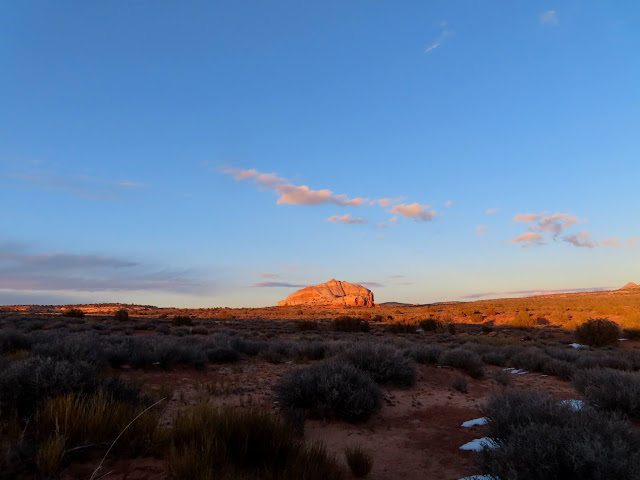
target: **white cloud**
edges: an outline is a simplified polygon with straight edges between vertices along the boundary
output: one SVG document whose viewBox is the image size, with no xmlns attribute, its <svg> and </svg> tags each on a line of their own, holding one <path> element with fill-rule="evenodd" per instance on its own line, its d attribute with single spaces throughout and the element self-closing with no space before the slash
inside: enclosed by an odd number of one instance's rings
<svg viewBox="0 0 640 480">
<path fill-rule="evenodd" d="M 444 29 L 440 34 L 425 50 L 424 52 L 425 54 L 429 53 L 437 48 L 442 45 L 442 44 L 446 39 L 454 34 L 454 30 L 448 30 Z"/>
<path fill-rule="evenodd" d="M 559 22 L 558 16 L 556 11 L 554 10 L 550 10 L 543 12 L 539 17 L 540 23 L 544 25 L 557 25 Z"/>
<path fill-rule="evenodd" d="M 417 221 L 431 221 L 437 212 L 428 209 L 431 208 L 427 205 L 421 205 L 417 203 L 412 204 L 399 204 L 392 207 L 390 211 L 392 213 L 400 215 L 406 218 L 411 218 Z"/>
</svg>

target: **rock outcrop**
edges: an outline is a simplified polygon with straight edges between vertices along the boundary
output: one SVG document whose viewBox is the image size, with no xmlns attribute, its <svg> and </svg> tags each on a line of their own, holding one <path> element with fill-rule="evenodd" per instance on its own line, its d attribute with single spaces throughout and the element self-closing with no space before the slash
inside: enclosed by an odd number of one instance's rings
<svg viewBox="0 0 640 480">
<path fill-rule="evenodd" d="M 370 290 L 360 285 L 348 283 L 348 282 L 331 279 L 330 281 L 317 285 L 304 288 L 292 294 L 282 301 L 278 302 L 278 306 L 306 305 L 313 306 L 333 306 L 337 307 L 346 306 L 365 306 L 370 307 L 374 306 L 374 295 Z"/>
<path fill-rule="evenodd" d="M 627 290 L 636 289 L 640 289 L 640 285 L 637 284 L 633 282 L 629 282 L 629 283 L 622 287 L 621 290 Z"/>
</svg>

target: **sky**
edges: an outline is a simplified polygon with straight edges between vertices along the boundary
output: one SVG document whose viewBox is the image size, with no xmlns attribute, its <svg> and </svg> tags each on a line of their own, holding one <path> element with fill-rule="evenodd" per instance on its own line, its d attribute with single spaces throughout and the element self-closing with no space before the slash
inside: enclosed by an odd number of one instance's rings
<svg viewBox="0 0 640 480">
<path fill-rule="evenodd" d="M 185 307 L 272 306 L 301 287 L 337 279 L 368 286 L 378 302 L 425 303 L 619 287 L 640 277 L 640 4 L 633 0 L 486 1 L 189 1 L 25 1 L 0 4 L 0 304 L 40 304 L 116 302 Z"/>
</svg>

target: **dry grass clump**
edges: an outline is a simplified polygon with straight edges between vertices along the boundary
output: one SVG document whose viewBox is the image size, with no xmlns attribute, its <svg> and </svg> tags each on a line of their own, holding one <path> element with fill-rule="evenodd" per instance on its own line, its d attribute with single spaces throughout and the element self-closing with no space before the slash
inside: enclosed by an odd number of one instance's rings
<svg viewBox="0 0 640 480">
<path fill-rule="evenodd" d="M 606 319 L 600 318 L 589 320 L 576 328 L 575 335 L 578 342 L 591 346 L 600 347 L 608 345 L 617 344 L 620 334 L 620 330 L 617 324 Z"/>
<path fill-rule="evenodd" d="M 537 320 L 531 315 L 525 311 L 520 311 L 515 317 L 509 324 L 511 327 L 518 328 L 523 328 L 521 329 L 535 327 L 537 324 Z"/>
<path fill-rule="evenodd" d="M 188 409 L 178 414 L 168 435 L 168 462 L 175 478 L 189 480 L 213 480 L 231 478 L 270 478 L 286 480 L 306 479 L 311 480 L 337 480 L 342 478 L 342 473 L 335 459 L 330 456 L 321 444 L 305 445 L 285 423 L 266 412 L 219 409 L 209 403 Z"/>
<path fill-rule="evenodd" d="M 466 377 L 462 375 L 458 374 L 452 377 L 450 381 L 450 388 L 461 393 L 468 393 L 469 387 L 469 383 Z"/>
<path fill-rule="evenodd" d="M 342 364 L 331 360 L 326 362 L 290 371 L 286 373 L 274 388 L 278 402 L 284 408 L 305 410 L 311 416 L 323 418 L 335 417 L 350 422 L 365 421 L 373 414 L 380 410 L 381 406 L 382 393 L 370 375 L 356 368 L 350 364 Z"/>
<path fill-rule="evenodd" d="M 373 466 L 373 456 L 360 446 L 349 446 L 344 449 L 345 456 L 349 467 L 352 473 L 355 478 L 363 478 L 369 474 Z"/>
<path fill-rule="evenodd" d="M 589 408 L 576 410 L 569 404 L 559 402 L 548 394 L 524 391 L 512 391 L 490 398 L 484 412 L 488 419 L 488 436 L 498 448 L 485 448 L 477 453 L 475 460 L 482 472 L 496 478 L 531 480 L 561 479 L 566 480 L 588 480 L 633 479 L 640 478 L 640 438 L 629 423 Z"/>
</svg>

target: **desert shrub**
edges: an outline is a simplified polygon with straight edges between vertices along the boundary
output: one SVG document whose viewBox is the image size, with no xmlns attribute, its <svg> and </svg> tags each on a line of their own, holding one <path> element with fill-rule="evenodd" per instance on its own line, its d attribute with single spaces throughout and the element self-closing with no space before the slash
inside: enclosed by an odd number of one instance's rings
<svg viewBox="0 0 640 480">
<path fill-rule="evenodd" d="M 239 352 L 251 356 L 255 356 L 261 351 L 267 348 L 267 344 L 263 342 L 257 341 L 249 340 L 239 337 L 233 337 L 229 342 L 232 347 Z"/>
<path fill-rule="evenodd" d="M 608 368 L 628 371 L 633 370 L 633 364 L 631 360 L 622 356 L 608 355 L 603 355 L 600 351 L 592 354 L 588 353 L 582 354 L 575 364 L 577 369 Z"/>
<path fill-rule="evenodd" d="M 55 360 L 51 358 L 44 358 L 36 356 L 20 361 L 14 362 L 0 373 L 0 411 L 3 415 L 18 414 L 20 418 L 25 418 L 35 411 L 38 405 L 50 397 L 72 392 L 94 391 L 98 383 L 95 369 L 92 365 L 81 361 L 72 363 L 65 360 Z"/>
<path fill-rule="evenodd" d="M 493 331 L 494 329 L 492 325 L 491 324 L 483 323 L 481 327 L 482 334 L 483 333 L 489 333 Z"/>
<path fill-rule="evenodd" d="M 373 316 L 372 321 L 378 323 L 383 321 L 383 316 L 378 314 L 378 315 Z"/>
<path fill-rule="evenodd" d="M 207 335 L 209 334 L 209 330 L 206 327 L 202 326 L 196 326 L 192 328 L 191 329 L 190 333 L 196 335 Z"/>
<path fill-rule="evenodd" d="M 439 361 L 444 365 L 453 367 L 462 370 L 473 378 L 482 378 L 484 375 L 484 363 L 478 354 L 472 351 L 461 348 L 457 348 L 445 352 Z"/>
<path fill-rule="evenodd" d="M 450 335 L 456 335 L 457 331 L 456 324 L 452 322 L 448 323 L 447 324 L 447 330 Z"/>
<path fill-rule="evenodd" d="M 411 356 L 417 363 L 426 364 L 430 364 L 434 365 L 438 363 L 441 356 L 445 350 L 445 348 L 441 346 L 436 344 L 430 345 L 425 345 L 417 347 L 411 352 Z"/>
<path fill-rule="evenodd" d="M 296 323 L 297 330 L 300 331 L 315 331 L 319 330 L 319 326 L 318 322 L 310 320 L 301 320 Z"/>
<path fill-rule="evenodd" d="M 415 323 L 408 323 L 394 322 L 396 323 L 391 323 L 386 326 L 386 331 L 390 333 L 399 334 L 413 334 L 417 333 L 417 329 L 418 325 Z"/>
<path fill-rule="evenodd" d="M 524 348 L 513 355 L 510 359 L 511 364 L 515 367 L 527 370 L 528 371 L 537 372 L 541 372 L 546 362 L 550 360 L 550 357 L 539 348 L 529 348 Z"/>
<path fill-rule="evenodd" d="M 155 328 L 155 332 L 159 334 L 165 335 L 169 335 L 171 331 L 169 327 L 166 325 L 157 325 Z"/>
<path fill-rule="evenodd" d="M 346 447 L 344 451 L 347 463 L 352 473 L 355 478 L 363 478 L 369 474 L 373 466 L 373 456 L 368 452 L 358 445 L 354 447 Z"/>
<path fill-rule="evenodd" d="M 638 328 L 626 328 L 622 330 L 622 335 L 623 337 L 628 339 L 629 340 L 640 340 L 640 329 Z"/>
<path fill-rule="evenodd" d="M 114 315 L 114 320 L 118 322 L 122 322 L 130 320 L 129 319 L 129 312 L 125 309 L 121 309 L 117 311 L 116 311 Z"/>
<path fill-rule="evenodd" d="M 636 418 L 640 418 L 640 374 L 636 373 L 618 371 L 611 369 L 598 368 L 578 371 L 573 375 L 573 382 L 574 386 L 590 404 L 597 408 L 620 413 Z"/>
<path fill-rule="evenodd" d="M 340 468 L 335 459 L 329 455 L 321 444 L 317 443 L 307 446 L 295 434 L 290 427 L 267 412 L 218 409 L 208 403 L 178 413 L 170 433 L 168 461 L 172 474 L 179 479 L 209 479 L 213 480 L 231 478 L 275 478 L 285 480 L 303 479 L 314 480 L 336 480 L 341 478 Z"/>
<path fill-rule="evenodd" d="M 570 380 L 575 370 L 575 366 L 573 363 L 553 358 L 549 358 L 542 366 L 541 371 L 543 374 L 555 376 L 564 380 Z"/>
<path fill-rule="evenodd" d="M 349 364 L 342 364 L 335 362 L 326 362 L 304 368 L 288 371 L 274 388 L 278 402 L 284 408 L 304 409 L 312 416 L 323 418 L 334 417 L 351 422 L 365 421 L 381 407 L 382 392 L 370 376 Z"/>
<path fill-rule="evenodd" d="M 339 316 L 333 320 L 333 330 L 343 332 L 370 332 L 370 326 L 368 322 L 357 317 Z"/>
<path fill-rule="evenodd" d="M 450 380 L 450 388 L 459 392 L 464 393 L 468 392 L 469 383 L 466 377 L 462 375 L 456 374 Z"/>
<path fill-rule="evenodd" d="M 33 354 L 43 357 L 49 357 L 58 360 L 66 360 L 71 362 L 84 361 L 97 366 L 104 366 L 106 362 L 104 350 L 99 337 L 95 332 L 80 333 L 68 335 L 62 334 L 53 334 L 50 332 L 41 332 L 34 337 L 34 343 L 32 347 Z"/>
<path fill-rule="evenodd" d="M 474 312 L 471 316 L 470 319 L 472 323 L 482 323 L 484 320 L 484 318 L 482 314 L 478 312 Z"/>
<path fill-rule="evenodd" d="M 217 363 L 234 363 L 240 360 L 240 354 L 234 349 L 230 346 L 220 345 L 216 345 L 211 347 L 206 350 L 206 354 L 210 362 Z"/>
<path fill-rule="evenodd" d="M 503 386 L 507 386 L 513 384 L 513 374 L 508 371 L 500 369 L 495 371 L 491 372 L 490 377 L 499 384 Z"/>
<path fill-rule="evenodd" d="M 389 384 L 399 386 L 411 386 L 415 384 L 417 377 L 417 371 L 413 361 L 409 358 L 403 355 L 402 351 L 390 346 L 381 344 L 365 343 L 367 344 L 357 345 L 345 352 L 343 357 L 347 362 L 370 375 L 376 383 L 383 385 Z"/>
<path fill-rule="evenodd" d="M 588 408 L 576 410 L 566 403 L 559 403 L 549 395 L 535 392 L 512 391 L 490 399 L 484 413 L 488 418 L 488 436 L 499 448 L 485 448 L 476 454 L 475 460 L 483 472 L 497 478 L 527 480 L 565 479 L 570 480 L 604 480 L 614 478 L 631 480 L 640 476 L 640 438 L 628 423 Z"/>
<path fill-rule="evenodd" d="M 303 342 L 298 344 L 295 354 L 295 358 L 299 360 L 320 360 L 326 357 L 327 350 L 327 346 L 322 342 Z"/>
<path fill-rule="evenodd" d="M 434 331 L 441 330 L 443 327 L 441 322 L 440 322 L 436 319 L 432 317 L 421 320 L 419 323 L 420 328 L 421 328 L 425 331 Z"/>
<path fill-rule="evenodd" d="M 576 328 L 575 335 L 578 342 L 589 346 L 600 347 L 613 344 L 617 344 L 618 339 L 620 336 L 620 330 L 617 324 L 606 319 L 599 318 L 589 320 Z"/>
<path fill-rule="evenodd" d="M 17 331 L 9 329 L 2 329 L 0 332 L 0 355 L 9 352 L 17 350 L 27 350 L 31 348 L 31 339 L 26 335 Z"/>
<path fill-rule="evenodd" d="M 84 318 L 86 313 L 82 310 L 78 308 L 70 308 L 63 311 L 62 315 L 66 317 L 73 318 Z"/>
<path fill-rule="evenodd" d="M 176 315 L 172 320 L 172 325 L 177 327 L 182 326 L 193 326 L 193 322 L 190 316 L 184 315 Z"/>
<path fill-rule="evenodd" d="M 537 322 L 535 318 L 525 311 L 520 311 L 515 317 L 509 324 L 511 326 L 515 328 L 528 328 L 536 326 Z"/>
</svg>

